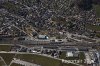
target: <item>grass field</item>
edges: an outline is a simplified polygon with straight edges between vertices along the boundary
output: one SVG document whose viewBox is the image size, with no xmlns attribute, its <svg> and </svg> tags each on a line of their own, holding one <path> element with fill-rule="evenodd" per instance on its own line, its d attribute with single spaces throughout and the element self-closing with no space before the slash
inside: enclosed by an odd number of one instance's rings
<svg viewBox="0 0 100 66">
<path fill-rule="evenodd" d="M 93 5 L 95 10 L 96 10 L 96 14 L 99 18 L 100 16 L 100 5 Z"/>
<path fill-rule="evenodd" d="M 94 25 L 88 25 L 90 24 L 86 25 L 86 28 L 96 31 L 100 31 L 100 26 Z"/>
<path fill-rule="evenodd" d="M 24 66 L 22 65 L 13 63 L 13 64 L 10 65 L 12 66 Z"/>
<path fill-rule="evenodd" d="M 74 57 L 66 57 L 66 52 L 63 52 L 60 57 L 61 59 L 72 60 L 78 60 L 80 58 Z"/>
<path fill-rule="evenodd" d="M 0 66 L 1 66 L 5 65 L 3 61 L 0 61 Z"/>
<path fill-rule="evenodd" d="M 18 54 L 17 53 L 16 58 L 26 61 L 37 64 L 44 66 L 76 66 L 72 64 L 65 64 L 63 63 L 59 60 L 53 59 L 51 58 L 38 55 L 30 54 Z M 15 54 L 7 53 L 0 53 L 0 56 L 3 58 L 7 65 L 9 65 L 13 58 L 14 58 Z M 9 51 L 11 47 L 11 45 L 0 45 L 0 51 Z M 65 58 L 65 53 L 62 53 L 61 58 Z M 10 66 L 21 66 L 23 65 L 13 64 Z M 4 65 L 4 63 L 2 62 L 0 62 L 0 66 Z M 74 59 L 76 59 L 75 57 Z M 67 57 L 67 59 L 68 59 L 68 58 Z M 72 59 L 73 59 L 73 58 L 72 57 Z"/>
<path fill-rule="evenodd" d="M 10 65 L 9 64 L 12 60 L 15 54 L 5 53 L 0 53 L 0 55 L 4 60 L 6 63 L 6 64 Z"/>
<path fill-rule="evenodd" d="M 29 54 L 22 54 L 15 56 L 19 59 L 20 59 L 30 62 L 38 64 L 44 66 L 61 66 L 61 61 L 53 59 L 50 58 L 37 55 Z"/>
<path fill-rule="evenodd" d="M 82 60 L 83 65 L 85 61 L 84 59 L 86 58 L 84 53 L 82 52 L 80 52 L 79 55 L 79 59 Z"/>
<path fill-rule="evenodd" d="M 63 63 L 59 60 L 57 60 L 50 58 L 42 56 L 29 54 L 23 54 L 25 55 L 21 54 L 19 55 L 16 56 L 16 57 L 21 59 L 27 61 L 38 64 L 44 66 L 75 66 L 77 65 L 69 64 L 65 64 Z"/>
<path fill-rule="evenodd" d="M 62 54 L 60 56 L 61 59 L 66 59 L 66 52 L 62 52 Z"/>
<path fill-rule="evenodd" d="M 97 31 L 96 35 L 98 37 L 100 37 L 100 33 L 98 31 L 100 31 L 100 26 L 94 25 L 86 25 L 86 28 L 94 31 Z"/>
<path fill-rule="evenodd" d="M 54 59 L 42 56 L 30 54 L 20 54 L 16 55 L 16 58 L 26 61 L 33 63 L 38 64 L 42 66 L 77 66 L 72 64 L 67 64 L 63 63 L 59 60 Z M 11 54 L 7 53 L 9 54 L 5 53 L 0 53 L 0 56 L 3 58 L 7 65 L 9 65 L 9 64 L 13 58 L 15 54 Z M 10 66 L 21 66 L 23 65 L 16 64 L 14 63 Z M 3 62 L 0 62 L 0 66 L 4 65 Z"/>
<path fill-rule="evenodd" d="M 11 47 L 11 45 L 0 45 L 0 51 L 10 51 Z"/>
<path fill-rule="evenodd" d="M 63 65 L 61 66 L 76 66 L 78 65 L 69 64 L 63 63 Z"/>
<path fill-rule="evenodd" d="M 81 52 L 79 53 L 79 57 L 66 57 L 66 52 L 63 52 L 60 57 L 61 59 L 72 60 L 82 60 L 82 63 L 84 63 L 85 56 L 83 52 Z"/>
</svg>

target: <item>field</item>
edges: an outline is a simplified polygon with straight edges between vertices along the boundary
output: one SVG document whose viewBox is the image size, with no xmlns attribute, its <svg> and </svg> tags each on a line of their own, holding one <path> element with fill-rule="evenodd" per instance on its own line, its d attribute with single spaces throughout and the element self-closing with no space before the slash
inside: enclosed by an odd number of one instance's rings
<svg viewBox="0 0 100 66">
<path fill-rule="evenodd" d="M 14 53 L 0 53 L 0 55 L 4 60 L 7 65 L 9 65 L 13 58 L 15 58 L 23 60 L 29 62 L 37 64 L 44 66 L 75 66 L 77 65 L 69 64 L 65 64 L 60 61 L 62 60 L 58 60 L 47 57 L 33 54 L 16 54 L 16 57 Z M 11 45 L 0 45 L 0 51 L 10 51 Z M 64 58 L 65 57 L 65 53 L 62 53 L 61 58 Z M 2 61 L 0 61 L 0 66 L 4 65 L 4 62 Z M 21 66 L 23 65 L 15 64 L 10 65 L 13 66 Z M 73 58 L 72 57 L 72 59 L 73 59 Z M 75 57 L 75 59 L 76 59 L 76 58 Z"/>
<path fill-rule="evenodd" d="M 99 37 L 100 37 L 100 26 L 94 25 L 86 25 L 86 28 L 94 31 L 97 31 L 96 36 Z"/>
<path fill-rule="evenodd" d="M 86 25 L 86 28 L 96 31 L 100 31 L 100 26 L 94 25 Z"/>
<path fill-rule="evenodd" d="M 77 65 L 69 64 L 65 64 L 63 63 L 59 60 L 57 60 L 50 58 L 42 56 L 30 54 L 20 54 L 16 55 L 16 58 L 26 61 L 37 64 L 44 66 L 75 66 Z M 9 64 L 15 55 L 16 54 L 4 53 L 0 53 L 0 56 L 3 58 L 7 65 L 9 65 Z M 10 66 L 21 66 L 23 65 L 16 64 L 14 63 Z M 4 63 L 2 62 L 0 62 L 0 66 L 4 65 Z"/>
<path fill-rule="evenodd" d="M 5 53 L 0 53 L 0 56 L 3 58 L 7 65 L 9 65 L 13 58 L 15 54 Z"/>
<path fill-rule="evenodd" d="M 16 58 L 30 62 L 42 65 L 43 66 L 61 66 L 61 61 L 49 58 L 37 55 L 29 54 L 19 54 L 21 55 L 17 55 Z"/>
<path fill-rule="evenodd" d="M 83 52 L 81 52 L 79 53 L 79 57 L 66 57 L 66 52 L 63 52 L 60 57 L 61 59 L 72 60 L 82 60 L 82 63 L 84 63 L 85 56 Z"/>
<path fill-rule="evenodd" d="M 70 64 L 66 64 L 64 62 L 62 66 L 78 66 L 76 65 Z"/>
<path fill-rule="evenodd" d="M 12 45 L 0 45 L 0 51 L 10 51 Z"/>
<path fill-rule="evenodd" d="M 0 61 L 0 66 L 1 66 L 5 65 L 3 61 Z"/>
<path fill-rule="evenodd" d="M 92 25 L 86 25 L 86 29 L 87 28 L 94 31 L 100 31 L 100 26 Z M 99 17 L 100 19 L 100 5 L 93 5 L 93 7 L 95 10 L 97 17 Z M 96 33 L 96 36 L 99 37 L 100 37 L 100 33 Z"/>
<path fill-rule="evenodd" d="M 100 5 L 93 5 L 95 10 L 96 10 L 96 14 L 99 18 L 100 16 Z"/>
<path fill-rule="evenodd" d="M 34 63 L 39 64 L 43 66 L 75 66 L 77 65 L 69 64 L 65 64 L 60 61 L 61 60 L 56 60 L 54 59 L 42 56 L 29 54 L 19 54 L 21 55 L 17 55 L 16 57 L 21 59 L 27 61 Z M 31 60 L 30 61 L 30 59 L 31 59 Z"/>
</svg>

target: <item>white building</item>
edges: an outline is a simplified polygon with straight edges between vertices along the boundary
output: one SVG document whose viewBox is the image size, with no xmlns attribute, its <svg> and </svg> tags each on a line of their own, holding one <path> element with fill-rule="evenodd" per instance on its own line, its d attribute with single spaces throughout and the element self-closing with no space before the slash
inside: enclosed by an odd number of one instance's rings
<svg viewBox="0 0 100 66">
<path fill-rule="evenodd" d="M 66 57 L 78 57 L 79 56 L 79 52 L 67 52 L 66 55 Z"/>
<path fill-rule="evenodd" d="M 46 35 L 38 35 L 38 39 L 47 39 L 50 38 Z"/>
<path fill-rule="evenodd" d="M 66 55 L 66 57 L 73 57 L 73 53 L 71 52 L 67 52 Z"/>
</svg>

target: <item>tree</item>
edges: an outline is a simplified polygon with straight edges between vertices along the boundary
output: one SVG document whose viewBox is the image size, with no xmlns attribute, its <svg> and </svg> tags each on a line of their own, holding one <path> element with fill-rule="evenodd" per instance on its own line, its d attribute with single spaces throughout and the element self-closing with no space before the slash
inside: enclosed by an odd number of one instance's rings
<svg viewBox="0 0 100 66">
<path fill-rule="evenodd" d="M 92 7 L 92 0 L 79 0 L 77 3 L 78 7 L 83 10 L 90 10 Z"/>
<path fill-rule="evenodd" d="M 93 4 L 96 4 L 100 5 L 100 0 L 92 0 Z"/>
</svg>

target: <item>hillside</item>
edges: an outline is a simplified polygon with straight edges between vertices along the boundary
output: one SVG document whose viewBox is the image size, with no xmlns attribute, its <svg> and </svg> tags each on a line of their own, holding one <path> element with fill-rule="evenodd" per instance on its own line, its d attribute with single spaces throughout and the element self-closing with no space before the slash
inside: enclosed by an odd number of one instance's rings
<svg viewBox="0 0 100 66">
<path fill-rule="evenodd" d="M 88 24 L 95 25 L 99 25 L 100 23 L 98 23 L 97 19 L 100 18 L 98 15 L 100 14 L 99 11 L 99 1 L 97 0 L 79 0 L 80 1 L 74 0 L 42 0 L 4 0 L 0 0 L 0 27 L 4 27 L 0 30 L 5 33 L 6 32 L 12 34 L 19 34 L 20 31 L 14 27 L 10 26 L 13 25 L 16 26 L 25 31 L 26 31 L 26 27 L 29 25 L 31 25 L 38 34 L 45 34 L 51 36 L 57 35 L 55 36 L 58 37 L 62 37 L 65 35 L 58 36 L 61 34 L 58 32 L 65 32 L 67 31 L 73 33 L 85 34 L 85 32 L 89 32 L 92 31 L 84 26 Z M 9 25 L 10 27 L 8 28 Z M 5 28 L 6 26 L 6 30 Z M 31 30 L 30 32 L 32 32 Z M 94 5 L 96 6 L 93 6 Z M 14 31 L 11 31 L 12 30 Z"/>
</svg>

